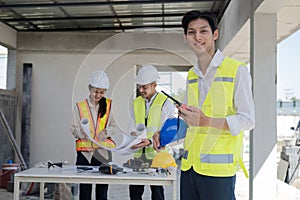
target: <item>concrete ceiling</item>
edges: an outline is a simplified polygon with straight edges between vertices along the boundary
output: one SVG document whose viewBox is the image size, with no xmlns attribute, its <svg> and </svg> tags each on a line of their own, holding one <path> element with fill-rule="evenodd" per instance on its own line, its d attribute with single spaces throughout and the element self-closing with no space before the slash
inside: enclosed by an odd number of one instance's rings
<svg viewBox="0 0 300 200">
<path fill-rule="evenodd" d="M 204 10 L 213 12 L 220 20 L 230 1 L 230 0 L 141 0 L 52 0 L 0 0 L 0 21 L 9 26 L 17 31 L 28 31 L 32 32 L 41 31 L 75 31 L 122 32 L 129 29 L 154 27 L 159 28 L 179 28 L 181 31 L 181 19 L 184 13 L 190 10 Z"/>
<path fill-rule="evenodd" d="M 270 5 L 262 3 L 262 5 L 258 8 L 258 12 L 271 12 L 275 10 L 277 14 L 277 41 L 278 43 L 282 41 L 300 29 L 300 0 L 284 0 L 279 3 L 275 9 L 271 8 L 270 10 Z M 248 20 L 236 35 L 226 47 L 223 51 L 226 55 L 241 61 L 248 63 L 250 56 L 250 20 Z M 276 0 L 273 2 L 273 6 Z"/>
</svg>

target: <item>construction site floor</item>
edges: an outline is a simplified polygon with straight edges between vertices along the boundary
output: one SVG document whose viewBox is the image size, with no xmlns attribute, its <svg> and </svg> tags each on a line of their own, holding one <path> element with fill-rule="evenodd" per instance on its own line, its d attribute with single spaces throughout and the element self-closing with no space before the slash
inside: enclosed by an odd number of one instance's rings
<svg viewBox="0 0 300 200">
<path fill-rule="evenodd" d="M 277 200 L 287 200 L 285 199 L 294 200 L 300 200 L 300 191 L 294 187 L 283 182 L 278 180 L 277 183 Z M 242 172 L 237 172 L 236 195 L 236 200 L 249 200 L 249 185 L 248 178 L 247 180 Z M 110 200 L 129 200 L 129 192 L 128 185 L 109 185 L 108 198 Z M 13 200 L 13 193 L 9 192 L 5 189 L 0 188 L 0 200 Z M 167 200 L 172 199 L 172 186 L 165 186 L 165 199 Z M 150 188 L 149 186 L 145 186 L 145 190 L 144 194 L 143 199 L 151 199 Z M 40 199 L 37 197 L 33 197 L 28 196 L 19 198 L 22 200 L 27 200 Z M 177 199 L 179 200 L 179 180 L 178 182 Z M 178 171 L 178 180 L 180 175 L 179 170 Z M 78 199 L 78 196 L 73 199 Z"/>
</svg>

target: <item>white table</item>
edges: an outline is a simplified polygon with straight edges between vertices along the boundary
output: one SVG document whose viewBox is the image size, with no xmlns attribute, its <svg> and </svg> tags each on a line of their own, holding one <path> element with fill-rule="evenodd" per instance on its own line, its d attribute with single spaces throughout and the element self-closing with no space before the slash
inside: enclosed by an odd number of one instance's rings
<svg viewBox="0 0 300 200">
<path fill-rule="evenodd" d="M 40 199 L 44 199 L 44 183 L 87 183 L 95 185 L 96 184 L 119 184 L 142 185 L 172 185 L 173 189 L 173 200 L 176 200 L 176 190 L 177 186 L 176 179 L 176 172 L 170 175 L 160 174 L 150 175 L 143 173 L 118 173 L 114 175 L 110 175 L 102 174 L 94 170 L 92 171 L 83 171 L 79 172 L 76 168 L 76 166 L 65 166 L 62 168 L 32 168 L 15 174 L 14 179 L 14 200 L 19 200 L 20 196 L 20 182 L 40 182 Z"/>
</svg>

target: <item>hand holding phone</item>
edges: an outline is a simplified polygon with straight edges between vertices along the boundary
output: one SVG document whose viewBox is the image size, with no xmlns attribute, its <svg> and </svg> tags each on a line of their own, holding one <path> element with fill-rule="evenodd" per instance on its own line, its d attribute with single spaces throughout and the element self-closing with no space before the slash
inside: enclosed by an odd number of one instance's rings
<svg viewBox="0 0 300 200">
<path fill-rule="evenodd" d="M 187 110 L 189 110 L 187 107 L 187 105 L 182 103 L 169 95 L 163 91 L 161 90 L 162 93 L 175 102 L 175 104 L 176 104 L 181 107 Z"/>
</svg>

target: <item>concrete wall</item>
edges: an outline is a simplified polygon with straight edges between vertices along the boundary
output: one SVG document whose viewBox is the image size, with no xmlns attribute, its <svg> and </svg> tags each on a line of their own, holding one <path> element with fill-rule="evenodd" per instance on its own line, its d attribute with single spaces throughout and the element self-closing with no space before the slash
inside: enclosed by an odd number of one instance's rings
<svg viewBox="0 0 300 200">
<path fill-rule="evenodd" d="M 221 40 L 218 41 L 218 45 L 220 49 L 224 49 L 236 35 L 251 16 L 253 12 L 264 0 L 231 0 L 231 1 L 222 18 L 219 25 L 220 36 Z"/>
<path fill-rule="evenodd" d="M 128 114 L 126 110 L 134 92 L 133 78 L 135 73 L 133 66 L 139 64 L 149 63 L 164 65 L 183 65 L 193 63 L 195 58 L 184 43 L 180 33 L 170 32 L 159 33 L 149 30 L 141 30 L 129 33 L 124 33 L 112 36 L 109 32 L 100 34 L 94 33 L 18 33 L 17 46 L 11 38 L 15 33 L 6 34 L 8 38 L 0 38 L 11 47 L 18 47 L 15 56 L 17 69 L 16 76 L 16 87 L 18 92 L 22 91 L 21 84 L 23 63 L 33 63 L 32 95 L 31 154 L 31 164 L 46 160 L 68 160 L 73 163 L 74 157 L 73 139 L 69 132 L 69 128 L 72 116 L 71 111 L 74 102 L 85 97 L 88 93 L 87 86 L 87 78 L 89 73 L 94 70 L 100 68 L 106 69 L 111 78 L 112 86 L 107 95 L 113 98 L 116 105 L 116 117 L 121 127 L 126 128 L 126 121 L 121 119 L 126 118 Z M 220 25 L 221 37 L 219 44 L 221 48 L 225 47 L 231 39 L 243 25 L 248 18 L 252 8 L 247 0 L 240 1 L 233 0 L 230 4 Z M 20 125 L 17 128 L 17 139 L 20 140 Z M 256 0 L 254 5 L 258 5 L 263 0 Z M 8 26 L 4 28 L 11 31 Z M 20 111 L 18 119 L 20 124 Z M 160 49 L 159 52 L 152 49 Z"/>
<path fill-rule="evenodd" d="M 32 78 L 32 98 L 30 160 L 31 166 L 39 162 L 48 160 L 59 161 L 66 160 L 73 163 L 75 159 L 74 140 L 69 131 L 72 115 L 72 108 L 75 102 L 84 98 L 88 95 L 88 75 L 95 70 L 101 68 L 108 72 L 111 82 L 111 86 L 106 96 L 113 98 L 113 111 L 114 117 L 122 129 L 126 129 L 128 120 L 128 109 L 134 93 L 134 84 L 133 80 L 135 72 L 134 67 L 135 64 L 144 64 L 149 63 L 163 65 L 180 65 L 184 66 L 189 65 L 195 61 L 193 55 L 183 41 L 181 33 L 160 33 L 139 31 L 135 33 L 124 33 L 109 37 L 106 35 L 97 34 L 67 33 L 19 33 L 18 38 L 17 61 L 18 71 L 22 71 L 23 63 L 33 63 Z"/>
<path fill-rule="evenodd" d="M 17 38 L 17 31 L 16 31 L 8 26 L 0 22 L 0 44 L 6 47 L 12 48 L 12 49 L 16 48 Z"/>
</svg>

